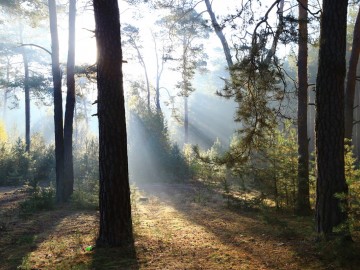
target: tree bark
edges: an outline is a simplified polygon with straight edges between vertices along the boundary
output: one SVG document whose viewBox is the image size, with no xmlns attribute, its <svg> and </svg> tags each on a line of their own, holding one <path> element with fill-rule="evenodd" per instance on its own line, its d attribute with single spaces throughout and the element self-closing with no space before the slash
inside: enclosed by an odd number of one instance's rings
<svg viewBox="0 0 360 270">
<path fill-rule="evenodd" d="M 186 145 L 189 141 L 189 121 L 188 104 L 188 96 L 184 96 L 184 142 Z"/>
<path fill-rule="evenodd" d="M 277 27 L 273 40 L 272 45 L 266 57 L 265 61 L 266 65 L 270 63 L 273 56 L 275 55 L 278 42 L 280 38 L 281 33 L 283 32 L 284 26 L 283 10 L 284 8 L 284 0 L 279 0 L 279 5 L 277 13 L 278 13 L 278 17 L 279 21 Z"/>
<path fill-rule="evenodd" d="M 360 49 L 360 8 L 357 16 L 354 28 L 352 48 L 349 62 L 349 66 L 347 76 L 345 98 L 345 138 L 351 140 L 352 136 L 354 117 L 353 119 L 354 112 L 353 108 L 354 108 L 355 89 L 356 83 L 356 74 L 359 57 Z"/>
<path fill-rule="evenodd" d="M 205 0 L 206 8 L 207 6 L 207 11 L 211 19 L 212 25 L 214 29 L 216 34 L 220 40 L 222 45 L 223 49 L 229 69 L 233 66 L 233 63 L 231 55 L 229 46 L 226 39 L 225 35 L 224 35 L 221 27 L 217 21 L 216 17 L 212 9 L 212 4 L 211 6 L 210 0 Z"/>
<path fill-rule="evenodd" d="M 122 65 L 122 54 L 120 38 L 120 31 L 119 12 L 117 0 L 93 0 L 96 25 L 95 31 L 98 51 L 97 68 L 98 102 L 99 134 L 99 160 L 100 182 L 99 204 L 100 208 L 100 225 L 99 236 L 96 243 L 101 246 L 127 246 L 133 242 L 129 183 L 128 172 L 127 145 L 125 112 L 123 86 Z"/>
<path fill-rule="evenodd" d="M 10 65 L 11 67 L 10 59 L 11 58 L 7 57 L 6 72 L 6 81 L 7 85 L 5 89 L 4 90 L 4 96 L 3 113 L 3 120 L 5 121 L 7 117 L 6 118 L 7 107 L 7 103 L 9 90 L 10 76 Z"/>
<path fill-rule="evenodd" d="M 144 72 L 145 80 L 146 84 L 147 96 L 147 107 L 150 112 L 151 107 L 150 102 L 150 85 L 148 73 L 146 65 L 143 57 L 141 54 L 140 50 L 135 41 L 136 40 L 132 40 L 133 42 L 134 48 L 136 49 L 138 56 L 138 60 L 143 68 Z"/>
<path fill-rule="evenodd" d="M 59 203 L 64 202 L 64 151 L 63 128 L 63 114 L 62 101 L 61 80 L 62 76 L 59 61 L 59 45 L 57 25 L 56 0 L 48 0 L 49 11 L 50 25 L 51 40 L 52 54 L 51 53 L 52 61 L 52 67 L 54 98 L 54 115 L 55 137 L 55 149 L 56 171 L 56 198 Z"/>
<path fill-rule="evenodd" d="M 316 87 L 316 152 L 317 174 L 316 226 L 318 233 L 322 233 L 326 236 L 332 235 L 335 227 L 347 221 L 347 213 L 341 206 L 346 206 L 346 200 L 337 198 L 335 194 L 343 194 L 347 195 L 348 189 L 345 179 L 344 170 L 344 81 L 346 69 L 345 63 L 347 12 L 347 0 L 338 1 L 336 0 L 323 0 L 323 7 L 321 23 L 320 45 L 319 56 L 319 63 Z"/>
<path fill-rule="evenodd" d="M 161 113 L 160 96 L 160 82 L 163 71 L 164 65 L 164 52 L 162 55 L 161 65 L 160 67 L 159 58 L 156 38 L 154 34 L 152 32 L 152 35 L 154 43 L 154 47 L 156 59 L 156 90 L 155 88 L 156 94 L 155 92 L 156 98 L 156 109 L 158 113 Z"/>
<path fill-rule="evenodd" d="M 26 152 L 30 151 L 31 144 L 30 127 L 30 97 L 29 76 L 29 68 L 28 59 L 25 50 L 23 50 L 22 54 L 24 65 L 24 75 L 25 73 L 24 82 L 25 102 L 25 136 Z"/>
<path fill-rule="evenodd" d="M 21 54 L 23 59 L 24 71 L 24 83 L 25 105 L 25 138 L 26 152 L 29 152 L 30 150 L 31 139 L 30 134 L 30 96 L 29 75 L 29 64 L 27 55 L 26 50 L 23 46 L 21 49 Z M 22 23 L 19 24 L 20 44 L 23 44 L 23 27 Z"/>
<path fill-rule="evenodd" d="M 75 61 L 75 33 L 76 11 L 76 0 L 70 0 L 69 11 L 69 45 L 68 49 L 67 72 L 67 88 L 66 105 L 64 127 L 64 163 L 65 199 L 66 200 L 73 194 L 74 179 L 73 156 L 73 125 L 75 102 L 75 79 L 74 75 Z"/>
<path fill-rule="evenodd" d="M 307 21 L 307 8 L 308 4 L 307 0 L 300 0 L 299 7 L 299 30 L 298 53 L 298 112 L 297 116 L 298 126 L 298 187 L 296 212 L 301 215 L 307 215 L 311 212 L 309 197 L 309 167 L 308 136 L 307 125 L 308 93 L 307 59 L 308 55 L 308 51 L 307 42 L 308 38 Z"/>
</svg>

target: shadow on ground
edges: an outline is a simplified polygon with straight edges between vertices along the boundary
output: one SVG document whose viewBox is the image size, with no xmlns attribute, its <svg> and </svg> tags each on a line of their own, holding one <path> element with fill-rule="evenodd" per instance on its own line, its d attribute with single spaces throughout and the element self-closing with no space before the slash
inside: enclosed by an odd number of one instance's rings
<svg viewBox="0 0 360 270">
<path fill-rule="evenodd" d="M 282 214 L 269 209 L 269 211 L 253 211 L 249 208 L 239 210 L 235 207 L 227 208 L 226 202 L 221 194 L 199 183 L 189 184 L 142 184 L 138 187 L 150 196 L 154 196 L 166 205 L 170 205 L 185 216 L 188 220 L 201 226 L 214 235 L 225 245 L 248 255 L 249 259 L 256 260 L 258 265 L 265 269 L 358 269 L 359 261 L 350 261 L 340 266 L 336 258 L 328 259 L 319 249 L 314 236 L 312 218 L 299 218 L 289 214 Z M 239 202 L 240 206 L 244 204 Z"/>
<path fill-rule="evenodd" d="M 124 248 L 95 248 L 92 257 L 93 257 L 91 267 L 88 269 L 94 269 L 98 270 L 107 269 L 114 269 L 135 270 L 139 269 L 136 253 L 134 245 Z"/>
</svg>

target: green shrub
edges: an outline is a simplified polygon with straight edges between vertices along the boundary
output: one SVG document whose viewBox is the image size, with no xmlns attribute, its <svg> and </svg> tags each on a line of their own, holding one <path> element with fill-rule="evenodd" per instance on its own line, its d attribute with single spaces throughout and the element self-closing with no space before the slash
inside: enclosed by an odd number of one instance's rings
<svg viewBox="0 0 360 270">
<path fill-rule="evenodd" d="M 128 119 L 128 136 L 129 152 L 128 150 L 130 179 L 133 181 L 143 182 L 147 181 L 164 181 L 168 182 L 175 181 L 183 181 L 190 177 L 190 172 L 186 161 L 178 145 L 171 142 L 169 137 L 167 125 L 161 112 L 146 109 L 146 105 L 142 99 L 132 97 L 130 115 Z"/>
<path fill-rule="evenodd" d="M 240 190 L 246 192 L 250 190 L 255 192 L 253 195 L 257 198 L 262 198 L 261 203 L 265 197 L 273 202 L 277 209 L 294 209 L 296 203 L 297 181 L 297 138 L 296 131 L 289 121 L 287 122 L 282 130 L 277 130 L 271 134 L 268 134 L 266 140 L 253 149 L 246 149 L 246 151 L 242 148 L 243 144 L 241 136 L 235 136 L 232 140 L 228 151 L 224 152 L 219 141 L 216 141 L 212 147 L 206 151 L 200 151 L 196 146 L 194 150 L 196 158 L 192 159 L 190 154 L 185 154 L 195 172 L 197 177 L 202 179 L 210 183 L 217 183 L 229 200 L 232 191 Z"/>
<path fill-rule="evenodd" d="M 47 145 L 42 136 L 38 134 L 33 134 L 31 142 L 31 151 L 27 153 L 25 142 L 19 138 L 14 143 L 6 142 L 1 142 L 0 149 L 0 185 L 18 185 L 26 183 L 32 183 L 42 181 L 50 181 L 55 178 L 54 173 L 55 162 L 54 159 L 54 149 L 53 145 Z M 34 187 L 37 184 L 33 184 Z"/>
<path fill-rule="evenodd" d="M 41 210 L 50 210 L 54 208 L 55 192 L 53 188 L 42 188 L 38 187 L 31 191 L 30 196 L 28 199 L 20 203 L 20 210 L 21 214 L 26 215 L 28 215 Z"/>
<path fill-rule="evenodd" d="M 75 149 L 74 154 L 74 176 L 75 180 L 74 187 L 74 191 L 71 200 L 74 206 L 78 208 L 93 209 L 98 209 L 99 176 L 99 171 L 98 150 L 99 146 L 97 138 L 90 137 L 85 139 L 83 144 Z"/>
</svg>

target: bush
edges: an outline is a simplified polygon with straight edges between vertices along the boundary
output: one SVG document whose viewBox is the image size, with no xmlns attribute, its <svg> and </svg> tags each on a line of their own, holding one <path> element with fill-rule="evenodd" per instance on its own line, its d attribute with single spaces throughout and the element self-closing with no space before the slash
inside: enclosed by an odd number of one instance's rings
<svg viewBox="0 0 360 270">
<path fill-rule="evenodd" d="M 29 198 L 23 202 L 20 203 L 20 212 L 24 215 L 28 215 L 41 210 L 49 210 L 53 209 L 54 206 L 55 192 L 53 188 L 43 188 L 37 187 L 31 191 L 31 194 Z"/>
<path fill-rule="evenodd" d="M 84 142 L 81 146 L 74 149 L 74 191 L 72 195 L 71 200 L 74 206 L 78 208 L 87 209 L 98 209 L 99 178 L 99 169 L 98 152 L 99 144 L 97 138 L 89 137 L 85 138 Z"/>
<path fill-rule="evenodd" d="M 278 130 L 268 135 L 266 143 L 253 149 L 244 151 L 241 137 L 235 136 L 230 145 L 230 149 L 224 154 L 220 142 L 216 141 L 210 149 L 202 152 L 196 147 L 194 148 L 196 159 L 190 158 L 191 164 L 195 171 L 197 177 L 202 179 L 210 183 L 215 183 L 222 188 L 225 195 L 229 195 L 234 188 L 239 188 L 243 191 L 250 190 L 255 191 L 254 196 L 265 199 L 265 196 L 273 202 L 277 209 L 283 208 L 290 209 L 294 209 L 296 201 L 297 183 L 297 143 L 296 132 L 289 121 L 282 130 Z"/>
<path fill-rule="evenodd" d="M 348 185 L 349 189 L 347 198 L 348 204 L 346 207 L 349 212 L 349 216 L 350 228 L 353 230 L 360 231 L 360 174 L 360 170 L 358 166 L 358 162 L 353 153 L 353 146 L 349 143 L 345 143 L 345 173 L 346 181 Z M 343 196 L 340 193 L 339 196 Z"/>
<path fill-rule="evenodd" d="M 27 153 L 25 142 L 19 138 L 14 143 L 6 142 L 1 142 L 0 149 L 0 185 L 18 185 L 26 183 L 32 183 L 35 187 L 37 182 L 46 180 L 49 181 L 54 179 L 54 169 L 55 165 L 54 156 L 54 146 L 46 144 L 42 136 L 35 134 L 32 137 L 31 151 Z"/>
<path fill-rule="evenodd" d="M 130 177 L 131 181 L 138 181 L 142 182 L 147 181 L 185 181 L 190 175 L 187 163 L 177 144 L 172 143 L 169 138 L 167 126 L 162 113 L 150 110 L 148 110 L 141 99 L 137 100 L 133 100 L 137 105 L 132 106 L 128 120 L 129 167 Z"/>
</svg>

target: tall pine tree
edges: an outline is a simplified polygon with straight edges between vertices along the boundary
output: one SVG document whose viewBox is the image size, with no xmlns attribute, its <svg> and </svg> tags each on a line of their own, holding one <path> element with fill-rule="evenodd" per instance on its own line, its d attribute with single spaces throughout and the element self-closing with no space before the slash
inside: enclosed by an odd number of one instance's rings
<svg viewBox="0 0 360 270">
<path fill-rule="evenodd" d="M 101 246 L 125 246 L 132 243 L 133 239 L 131 214 L 129 180 L 128 175 L 127 142 L 125 112 L 122 69 L 122 56 L 120 32 L 119 11 L 117 0 L 93 0 L 96 28 L 95 32 L 98 51 L 97 66 L 98 104 L 99 134 L 99 148 L 100 192 L 99 196 L 100 216 L 100 229 L 97 244 Z"/>
</svg>

